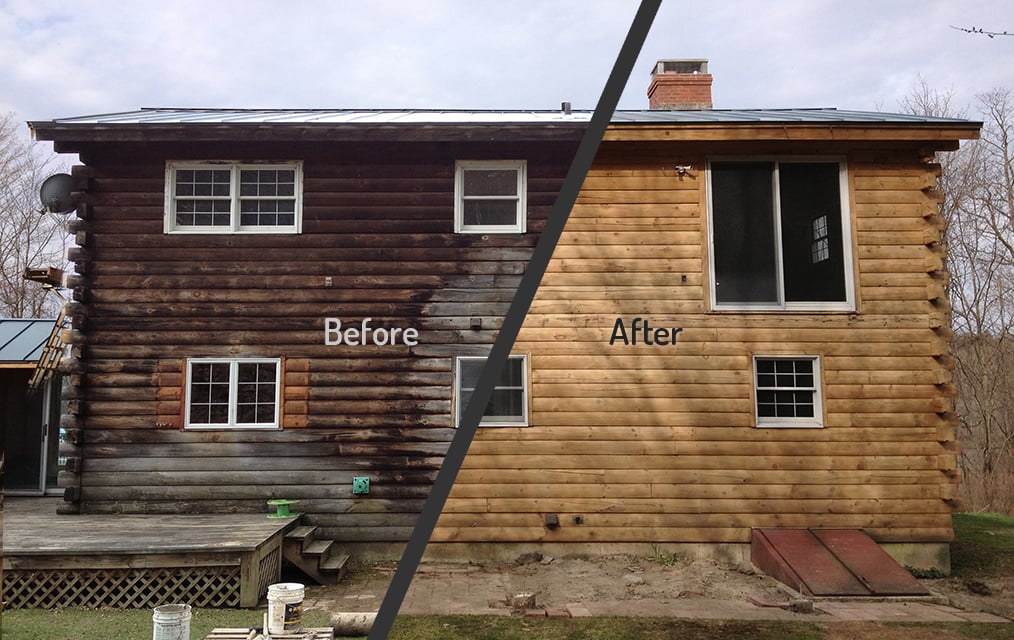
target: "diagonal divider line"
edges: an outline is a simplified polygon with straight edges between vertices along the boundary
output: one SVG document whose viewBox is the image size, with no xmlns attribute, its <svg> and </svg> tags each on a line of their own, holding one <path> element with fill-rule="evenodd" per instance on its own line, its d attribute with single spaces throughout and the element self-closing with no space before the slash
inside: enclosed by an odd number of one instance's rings
<svg viewBox="0 0 1014 640">
<path fill-rule="evenodd" d="M 470 399 L 393 577 L 368 636 L 368 640 L 386 640 L 416 571 L 492 393 L 495 384 L 505 364 L 591 165 L 662 0 L 642 0 L 569 169 L 543 232 L 536 246 Z"/>
</svg>

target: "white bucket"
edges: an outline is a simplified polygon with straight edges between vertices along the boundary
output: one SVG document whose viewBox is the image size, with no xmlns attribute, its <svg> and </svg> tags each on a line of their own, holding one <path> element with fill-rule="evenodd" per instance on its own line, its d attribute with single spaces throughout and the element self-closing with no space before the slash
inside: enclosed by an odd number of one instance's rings
<svg viewBox="0 0 1014 640">
<path fill-rule="evenodd" d="M 153 611 L 153 640 L 190 640 L 191 606 L 186 604 L 169 604 L 155 607 Z"/>
<path fill-rule="evenodd" d="M 302 631 L 302 605 L 304 597 L 304 585 L 297 583 L 278 583 L 268 587 L 267 595 L 268 603 L 268 613 L 267 632 L 271 634 L 292 633 Z"/>
</svg>

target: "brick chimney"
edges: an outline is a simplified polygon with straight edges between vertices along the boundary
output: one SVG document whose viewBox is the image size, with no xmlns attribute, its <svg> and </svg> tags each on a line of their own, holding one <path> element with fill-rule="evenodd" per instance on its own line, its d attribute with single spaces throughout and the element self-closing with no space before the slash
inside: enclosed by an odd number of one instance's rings
<svg viewBox="0 0 1014 640">
<path fill-rule="evenodd" d="M 651 81 L 648 90 L 649 108 L 653 110 L 699 110 L 712 108 L 712 98 L 711 94 L 712 76 L 707 70 L 707 59 L 671 59 L 657 61 L 653 69 Z"/>
</svg>

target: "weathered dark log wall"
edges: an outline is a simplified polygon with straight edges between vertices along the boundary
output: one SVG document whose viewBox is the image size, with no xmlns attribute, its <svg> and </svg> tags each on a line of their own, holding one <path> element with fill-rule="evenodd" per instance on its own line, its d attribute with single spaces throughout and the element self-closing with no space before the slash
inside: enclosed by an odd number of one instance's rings
<svg viewBox="0 0 1014 640">
<path fill-rule="evenodd" d="M 499 144 L 472 142 L 245 144 L 106 144 L 85 149 L 86 165 L 75 172 L 88 182 L 87 202 L 71 225 L 78 241 L 72 327 L 66 337 L 73 345 L 70 413 L 63 418 L 71 439 L 62 449 L 70 459 L 61 479 L 68 499 L 84 512 L 265 512 L 268 498 L 301 499 L 298 509 L 333 537 L 364 542 L 406 540 L 453 434 L 453 357 L 485 353 L 494 338 L 571 160 L 577 141 Z M 202 159 L 253 161 L 303 160 L 303 233 L 291 235 L 168 235 L 163 232 L 166 161 Z M 182 429 L 187 357 L 283 357 L 283 431 L 186 431 Z M 474 235 L 453 233 L 453 191 L 455 159 L 528 159 L 528 230 L 526 234 Z M 356 322 L 371 316 L 374 327 L 413 327 L 419 330 L 418 346 L 324 346 L 324 317 Z M 369 476 L 369 495 L 352 495 L 352 477 Z M 481 329 L 472 329 L 472 318 L 481 318 Z"/>
</svg>

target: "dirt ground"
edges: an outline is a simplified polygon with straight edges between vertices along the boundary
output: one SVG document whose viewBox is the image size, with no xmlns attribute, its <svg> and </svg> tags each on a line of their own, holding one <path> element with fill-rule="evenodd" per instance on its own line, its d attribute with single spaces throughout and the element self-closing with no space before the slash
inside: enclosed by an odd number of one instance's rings
<svg viewBox="0 0 1014 640">
<path fill-rule="evenodd" d="M 1014 621 L 1014 577 L 1005 577 L 979 580 L 952 578 L 920 581 L 931 591 L 945 596 L 954 607 L 968 611 L 981 611 L 994 614 Z"/>
<path fill-rule="evenodd" d="M 746 566 L 735 566 L 711 560 L 684 561 L 674 558 L 635 558 L 624 556 L 585 558 L 554 558 L 531 554 L 509 564 L 487 565 L 440 563 L 422 563 L 402 606 L 403 613 L 472 613 L 509 615 L 511 611 L 510 597 L 515 594 L 533 593 L 539 609 L 563 608 L 569 603 L 608 601 L 677 603 L 685 599 L 706 599 L 777 604 L 786 604 L 793 595 L 786 586 Z M 353 566 L 347 578 L 339 585 L 331 587 L 308 586 L 305 606 L 333 611 L 375 611 L 382 601 L 395 567 L 393 562 Z M 953 606 L 969 611 L 984 611 L 1014 620 L 1014 584 L 1009 580 L 991 580 L 983 583 L 952 579 L 922 581 L 933 592 L 945 596 Z"/>
</svg>

